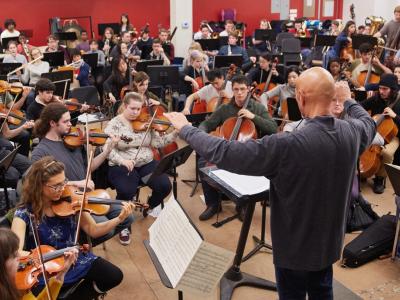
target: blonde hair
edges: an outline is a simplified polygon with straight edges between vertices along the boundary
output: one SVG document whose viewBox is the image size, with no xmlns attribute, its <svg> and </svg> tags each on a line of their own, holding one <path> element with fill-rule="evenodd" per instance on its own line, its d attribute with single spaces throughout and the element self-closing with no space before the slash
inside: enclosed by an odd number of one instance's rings
<svg viewBox="0 0 400 300">
<path fill-rule="evenodd" d="M 118 109 L 117 114 L 119 114 L 123 113 L 124 109 L 125 109 L 124 106 L 127 105 L 132 101 L 143 103 L 144 101 L 143 97 L 138 93 L 136 92 L 129 92 L 127 93 L 126 93 L 119 108 Z"/>
</svg>

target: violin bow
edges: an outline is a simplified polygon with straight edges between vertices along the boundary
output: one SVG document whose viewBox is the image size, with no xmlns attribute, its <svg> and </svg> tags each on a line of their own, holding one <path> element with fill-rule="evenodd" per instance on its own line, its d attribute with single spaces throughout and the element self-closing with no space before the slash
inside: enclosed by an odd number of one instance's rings
<svg viewBox="0 0 400 300">
<path fill-rule="evenodd" d="M 30 222 L 31 229 L 33 234 L 35 244 L 38 250 L 39 256 L 39 262 L 41 265 L 43 269 L 43 276 L 45 284 L 45 286 L 47 294 L 49 300 L 53 300 L 50 292 L 47 274 L 45 266 L 42 252 L 40 246 L 41 246 L 39 238 L 38 229 L 37 231 L 38 225 L 36 221 L 36 216 L 35 218 L 34 214 L 32 219 L 32 214 L 29 214 Z"/>
<path fill-rule="evenodd" d="M 77 228 L 75 236 L 74 245 L 77 245 L 78 243 L 79 233 L 81 221 L 82 213 L 83 212 L 84 200 L 86 196 L 87 190 L 87 188 L 91 172 L 90 172 L 94 154 L 94 150 L 92 149 L 90 153 L 85 181 L 85 184 L 83 192 L 82 199 L 78 216 Z"/>
</svg>

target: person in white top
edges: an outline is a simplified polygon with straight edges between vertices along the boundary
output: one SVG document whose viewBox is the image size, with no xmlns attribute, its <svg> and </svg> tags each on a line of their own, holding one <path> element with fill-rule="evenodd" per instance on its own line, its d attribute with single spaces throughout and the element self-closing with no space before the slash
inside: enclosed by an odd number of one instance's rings
<svg viewBox="0 0 400 300">
<path fill-rule="evenodd" d="M 209 39 L 211 38 L 211 34 L 209 25 L 208 25 L 207 21 L 202 21 L 202 22 L 200 26 L 200 30 L 194 34 L 194 40 L 203 39 Z"/>
<path fill-rule="evenodd" d="M 0 38 L 2 40 L 4 39 L 2 38 L 18 37 L 20 34 L 20 32 L 15 29 L 16 25 L 15 21 L 12 19 L 6 19 L 4 24 L 5 30 L 1 33 Z M 4 49 L 6 45 L 3 45 L 3 47 Z"/>
<path fill-rule="evenodd" d="M 233 21 L 228 19 L 228 20 L 225 21 L 225 30 L 219 33 L 220 38 L 221 37 L 226 36 L 230 35 L 228 34 L 235 31 L 235 25 Z"/>
<path fill-rule="evenodd" d="M 198 99 L 208 102 L 212 99 L 217 97 L 228 98 L 232 98 L 233 96 L 232 85 L 230 81 L 227 81 L 225 88 L 224 85 L 225 81 L 224 76 L 220 69 L 215 69 L 207 72 L 207 78 L 210 84 L 205 86 L 198 91 L 190 95 L 186 100 L 184 109 L 182 111 L 183 114 L 187 115 L 191 113 L 191 108 L 194 101 Z"/>
<path fill-rule="evenodd" d="M 12 40 L 12 41 L 9 42 L 7 47 L 8 51 L 4 58 L 3 63 L 19 63 L 26 64 L 27 62 L 26 58 L 22 55 L 17 52 L 17 42 Z"/>
<path fill-rule="evenodd" d="M 25 84 L 29 84 L 31 86 L 35 86 L 38 81 L 43 73 L 48 73 L 50 69 L 49 63 L 47 61 L 43 61 L 39 59 L 42 55 L 42 53 L 39 48 L 36 48 L 36 47 L 31 49 L 30 53 L 32 58 L 32 60 L 36 60 L 35 62 L 25 65 L 24 72 L 25 73 L 20 76 L 21 81 Z"/>
</svg>

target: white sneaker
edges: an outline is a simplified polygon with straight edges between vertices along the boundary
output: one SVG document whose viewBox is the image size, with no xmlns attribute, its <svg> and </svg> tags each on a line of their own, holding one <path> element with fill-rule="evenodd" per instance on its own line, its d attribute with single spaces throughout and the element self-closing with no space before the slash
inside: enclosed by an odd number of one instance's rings
<svg viewBox="0 0 400 300">
<path fill-rule="evenodd" d="M 126 228 L 122 230 L 119 234 L 119 239 L 121 244 L 124 245 L 129 245 L 131 241 L 130 235 L 130 231 Z"/>
</svg>

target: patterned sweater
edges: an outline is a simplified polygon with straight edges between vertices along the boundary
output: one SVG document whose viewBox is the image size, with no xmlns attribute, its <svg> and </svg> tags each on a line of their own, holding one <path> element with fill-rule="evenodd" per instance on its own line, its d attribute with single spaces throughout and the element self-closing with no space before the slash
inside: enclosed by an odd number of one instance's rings
<svg viewBox="0 0 400 300">
<path fill-rule="evenodd" d="M 133 132 L 131 124 L 120 115 L 115 117 L 109 122 L 104 130 L 106 134 L 111 134 L 131 139 L 131 141 L 127 142 L 121 140 L 113 149 L 108 156 L 109 164 L 111 166 L 118 166 L 122 164 L 123 160 L 135 160 L 135 167 L 140 167 L 152 161 L 154 156 L 151 147 L 160 148 L 174 141 L 178 135 L 175 131 L 168 134 L 162 135 L 152 130 L 148 134 L 136 159 L 134 159 L 145 135 L 145 132 Z"/>
</svg>

